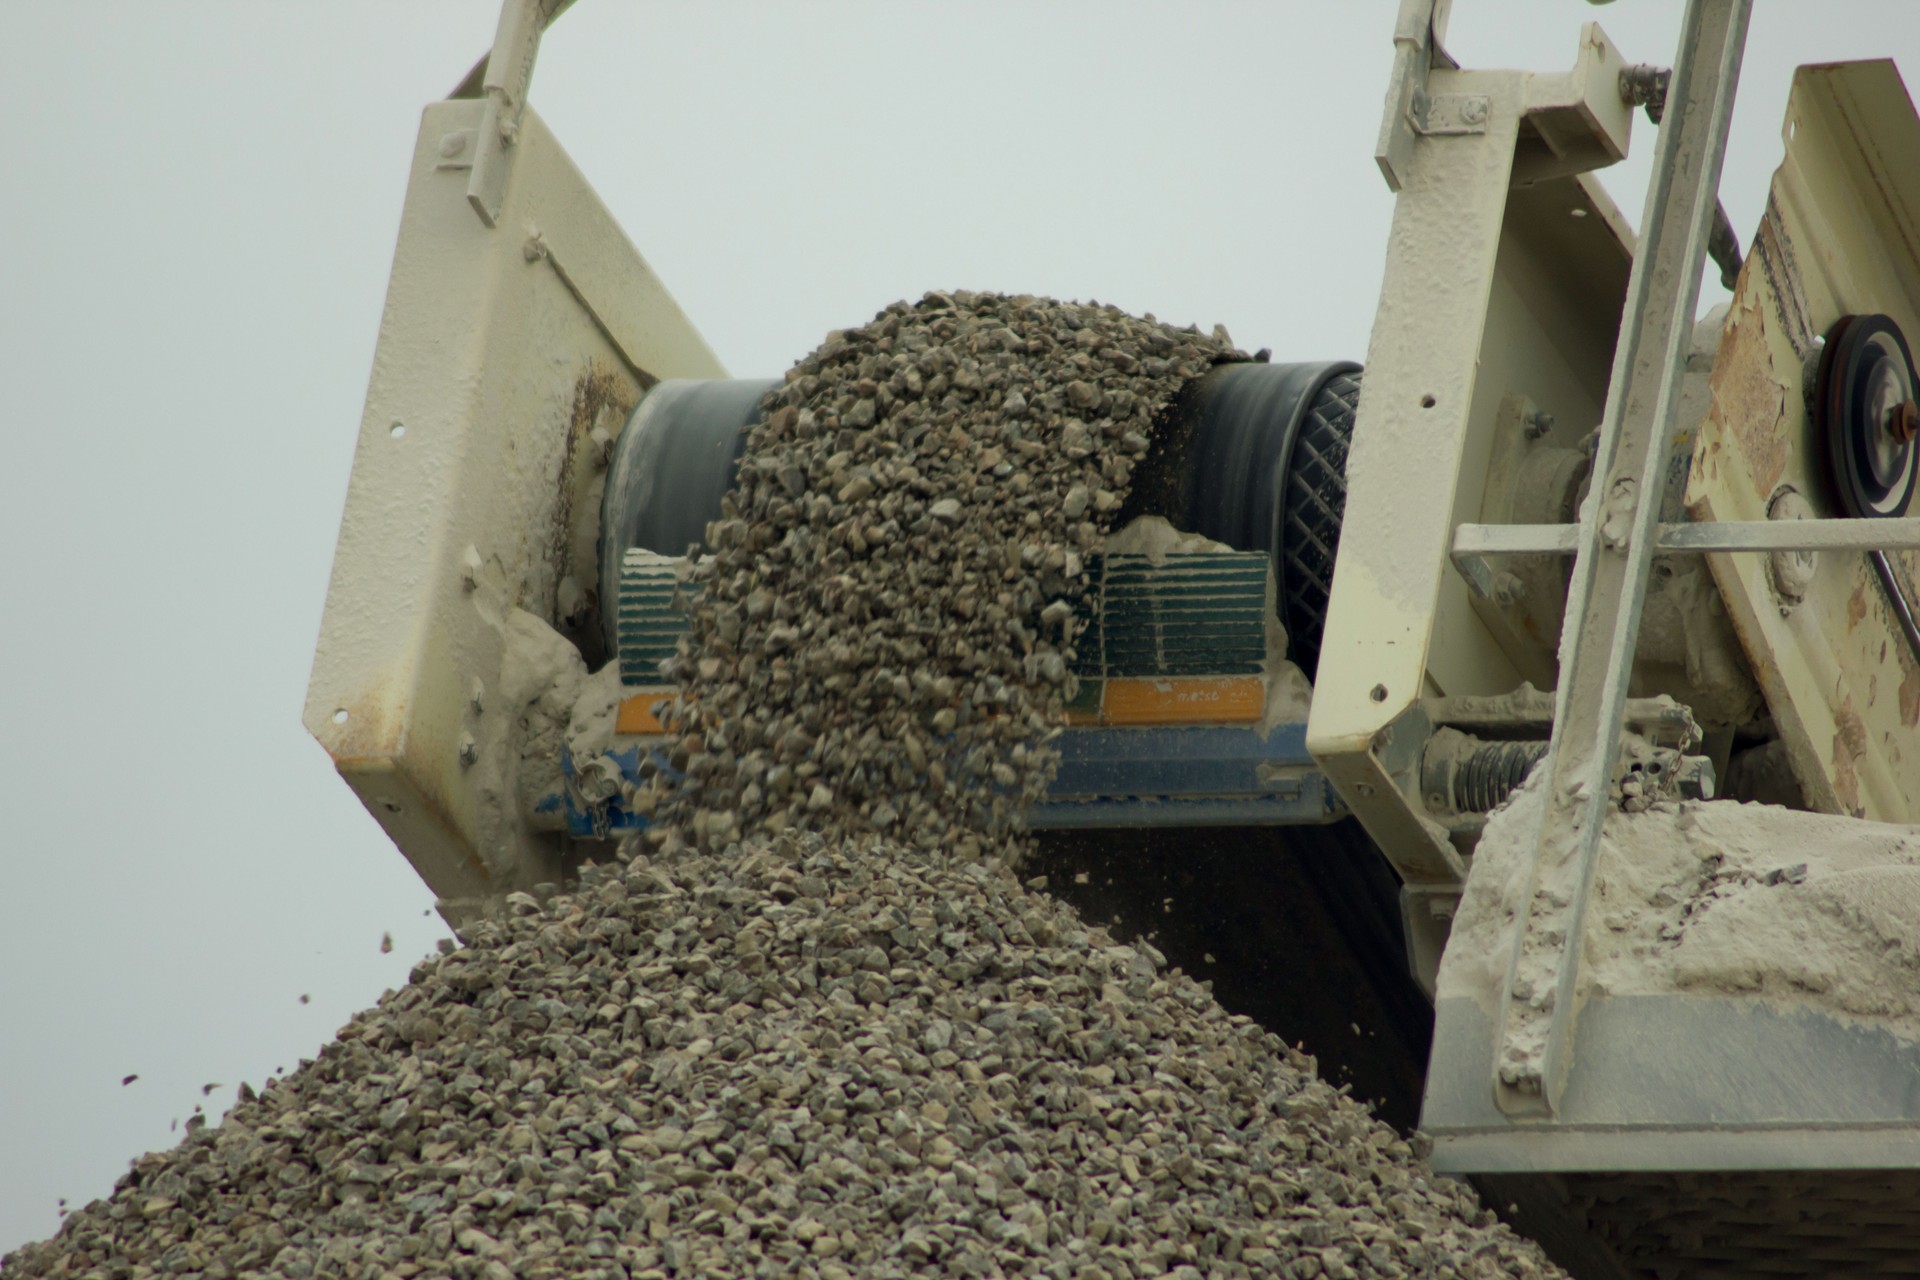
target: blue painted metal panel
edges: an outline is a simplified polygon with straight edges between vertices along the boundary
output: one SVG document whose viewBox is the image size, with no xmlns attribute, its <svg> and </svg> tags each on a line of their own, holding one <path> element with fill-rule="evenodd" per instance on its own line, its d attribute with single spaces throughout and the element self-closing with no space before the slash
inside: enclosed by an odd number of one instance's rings
<svg viewBox="0 0 1920 1280">
<path fill-rule="evenodd" d="M 1028 825 L 1037 829 L 1060 828 L 1318 824 L 1344 817 L 1348 810 L 1305 747 L 1305 723 L 1276 725 L 1267 735 L 1243 726 L 1199 726 L 1068 729 L 1055 742 L 1061 753 L 1059 771 L 1046 796 L 1028 812 Z"/>
<path fill-rule="evenodd" d="M 1203 797 L 1043 800 L 1028 809 L 1027 825 L 1032 830 L 1161 829 L 1201 827 L 1250 827 L 1319 825 L 1345 817 L 1348 811 L 1322 775 L 1303 779 L 1299 794 L 1261 797 Z"/>
<path fill-rule="evenodd" d="M 575 763 L 569 751 L 562 747 L 562 770 L 566 785 L 561 793 L 543 797 L 533 805 L 536 813 L 564 812 L 569 834 L 578 839 L 608 839 L 645 828 L 649 824 L 645 818 L 627 808 L 618 798 L 596 804 L 587 803 L 573 786 Z M 622 749 L 617 748 L 609 754 L 619 764 L 624 781 L 637 784 L 640 779 L 641 744 Z M 653 754 L 659 769 L 670 777 L 678 776 L 669 766 L 664 754 L 655 749 Z"/>
<path fill-rule="evenodd" d="M 1305 748 L 1305 723 L 1288 723 L 1265 735 L 1243 726 L 1199 726 L 1067 729 L 1056 742 L 1061 754 L 1059 771 L 1046 796 L 1028 812 L 1028 825 L 1035 829 L 1298 825 L 1325 823 L 1346 816 L 1348 810 Z M 603 839 L 644 828 L 648 823 L 616 801 L 588 806 L 571 786 L 575 764 L 565 755 L 562 769 L 569 784 L 562 794 L 545 797 L 535 805 L 537 813 L 565 812 L 569 833 L 582 839 Z M 635 746 L 613 753 L 627 781 L 639 782 L 640 747 Z"/>
</svg>

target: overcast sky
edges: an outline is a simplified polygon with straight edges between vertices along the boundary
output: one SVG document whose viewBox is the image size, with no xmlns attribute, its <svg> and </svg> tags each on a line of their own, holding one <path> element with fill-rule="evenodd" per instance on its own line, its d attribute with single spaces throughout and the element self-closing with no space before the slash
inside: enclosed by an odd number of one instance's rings
<svg viewBox="0 0 1920 1280">
<path fill-rule="evenodd" d="M 133 1155 L 177 1141 L 173 1125 L 312 1053 L 349 1015 L 395 985 L 444 932 L 426 891 L 301 729 L 300 715 L 420 108 L 449 89 L 492 40 L 495 0 L 281 4 L 0 2 L 0 656 L 0 1252 L 56 1228 L 56 1203 L 104 1196 Z M 531 98 L 730 370 L 774 376 L 834 329 L 933 287 L 989 288 L 1113 302 L 1179 323 L 1226 324 L 1239 344 L 1290 359 L 1364 357 L 1392 203 L 1371 158 L 1391 49 L 1394 0 L 1347 3 L 660 4 L 582 0 L 544 44 Z M 1886 55 L 1920 67 L 1920 11 L 1909 4 L 1760 0 L 1722 193 L 1744 243 L 1762 210 L 1793 64 Z M 1670 63 L 1679 0 L 1457 0 L 1449 45 L 1465 65 L 1567 68 L 1581 23 L 1597 17 L 1631 60 Z M 1606 180 L 1637 222 L 1654 133 L 1638 127 L 1633 159 Z"/>
</svg>

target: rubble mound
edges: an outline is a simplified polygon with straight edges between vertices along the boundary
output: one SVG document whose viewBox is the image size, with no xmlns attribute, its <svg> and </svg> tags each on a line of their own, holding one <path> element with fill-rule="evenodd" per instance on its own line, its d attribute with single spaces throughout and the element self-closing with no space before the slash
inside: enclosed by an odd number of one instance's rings
<svg viewBox="0 0 1920 1280">
<path fill-rule="evenodd" d="M 1164 411 L 1184 384 L 1235 353 L 1228 341 L 1098 307 L 957 292 L 890 307 L 868 325 L 834 335 L 771 396 L 694 587 L 665 764 L 631 799 L 656 818 L 644 842 L 545 900 L 518 893 L 295 1072 L 126 1174 L 112 1196 L 72 1215 L 56 1237 L 7 1258 L 6 1275 L 563 1276 L 1042 1276 L 1060 1278 L 1510 1276 L 1557 1274 L 1457 1183 L 1432 1178 L 1406 1141 L 1315 1075 L 1312 1060 L 1215 1000 L 1146 944 L 1124 945 L 1018 875 L 1020 809 L 1045 787 L 1073 649 L 1070 597 Z"/>
</svg>

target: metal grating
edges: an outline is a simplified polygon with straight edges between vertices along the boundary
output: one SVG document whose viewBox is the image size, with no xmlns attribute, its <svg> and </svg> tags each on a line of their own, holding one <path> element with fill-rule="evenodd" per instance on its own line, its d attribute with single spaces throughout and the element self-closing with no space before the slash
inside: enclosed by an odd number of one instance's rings
<svg viewBox="0 0 1920 1280">
<path fill-rule="evenodd" d="M 628 550 L 622 559 L 615 631 L 622 683 L 631 686 L 655 686 L 664 683 L 659 669 L 661 662 L 675 654 L 680 639 L 687 631 L 687 619 L 675 601 L 683 559 L 636 548 Z"/>
<path fill-rule="evenodd" d="M 1089 562 L 1089 589 L 1075 604 L 1086 624 L 1076 643 L 1075 674 L 1085 682 L 1110 678 L 1253 675 L 1265 670 L 1269 602 L 1269 559 L 1263 552 L 1174 554 L 1157 563 L 1143 554 L 1094 555 Z M 674 655 L 688 624 L 676 600 L 682 559 L 635 548 L 623 556 L 615 629 L 623 685 L 660 685 L 659 663 Z"/>
<path fill-rule="evenodd" d="M 1076 644 L 1075 674 L 1083 679 L 1132 677 L 1257 674 L 1264 670 L 1270 565 L 1264 552 L 1172 554 L 1156 564 L 1149 556 L 1132 554 L 1096 555 L 1089 561 L 1089 591 L 1076 611 L 1088 621 Z"/>
</svg>

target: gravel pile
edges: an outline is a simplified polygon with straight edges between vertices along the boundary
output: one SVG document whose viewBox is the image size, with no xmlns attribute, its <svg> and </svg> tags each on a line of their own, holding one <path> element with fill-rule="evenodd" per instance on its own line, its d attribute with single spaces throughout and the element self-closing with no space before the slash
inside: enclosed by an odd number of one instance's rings
<svg viewBox="0 0 1920 1280">
<path fill-rule="evenodd" d="M 1315 1076 L 1311 1061 L 1218 1003 L 1146 945 L 1123 945 L 1017 875 L 1019 805 L 1046 784 L 1046 734 L 1068 684 L 1066 600 L 1162 410 L 1183 382 L 1233 354 L 1228 343 L 1090 306 L 938 293 L 837 336 L 794 371 L 756 435 L 694 605 L 673 756 L 683 782 L 659 778 L 639 797 L 658 817 L 650 847 L 544 901 L 519 893 L 300 1068 L 172 1150 L 141 1159 L 112 1196 L 73 1215 L 56 1238 L 8 1257 L 6 1275 L 701 1276 L 1526 1276 L 1554 1274 L 1537 1249 L 1496 1223 L 1462 1186 L 1430 1179 L 1406 1142 Z"/>
<path fill-rule="evenodd" d="M 789 833 L 764 849 L 636 862 L 546 906 L 520 894 L 512 918 L 478 926 L 467 948 L 421 966 L 412 985 L 351 1022 L 315 1061 L 173 1151 L 144 1158 L 111 1200 L 78 1214 L 55 1240 L 10 1258 L 8 1275 L 185 1270 L 195 1274 L 551 1276 L 740 1275 L 1352 1276 L 1541 1274 L 1536 1254 L 1481 1214 L 1465 1190 L 1427 1180 L 1406 1144 L 1312 1074 L 1310 1063 L 1139 948 L 1122 946 L 992 864 L 949 868 L 828 848 L 816 837 Z"/>
</svg>

